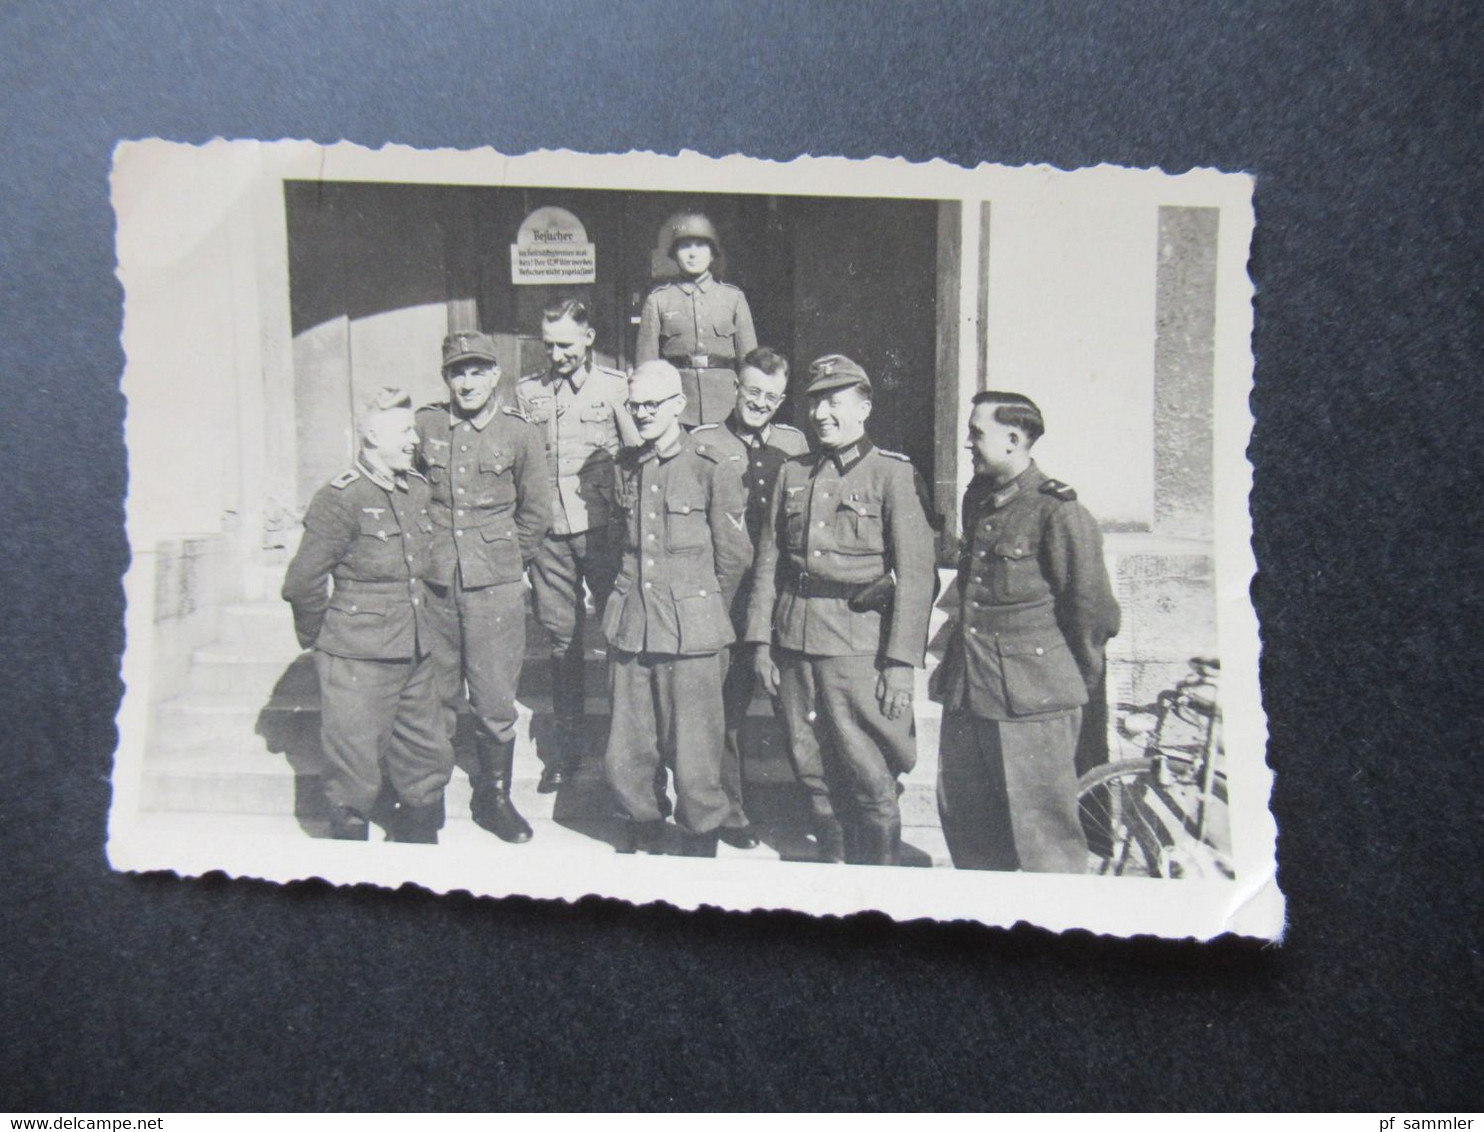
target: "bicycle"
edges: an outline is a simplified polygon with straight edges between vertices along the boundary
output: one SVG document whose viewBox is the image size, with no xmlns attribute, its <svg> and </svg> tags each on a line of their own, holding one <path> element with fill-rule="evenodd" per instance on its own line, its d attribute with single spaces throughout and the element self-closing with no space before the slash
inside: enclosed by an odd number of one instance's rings
<svg viewBox="0 0 1484 1132">
<path fill-rule="evenodd" d="M 1218 691 L 1220 660 L 1196 657 L 1189 662 L 1193 672 L 1159 695 L 1153 705 L 1118 704 L 1121 739 L 1146 751 L 1145 756 L 1113 762 L 1090 770 L 1079 779 L 1079 806 L 1095 875 L 1140 876 L 1171 879 L 1197 877 L 1235 879 L 1230 853 L 1225 762 Z"/>
</svg>

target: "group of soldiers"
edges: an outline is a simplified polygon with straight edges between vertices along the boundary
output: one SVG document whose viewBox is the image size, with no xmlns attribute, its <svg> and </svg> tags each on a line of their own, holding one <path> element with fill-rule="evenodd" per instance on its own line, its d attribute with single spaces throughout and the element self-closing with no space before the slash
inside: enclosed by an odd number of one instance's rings
<svg viewBox="0 0 1484 1132">
<path fill-rule="evenodd" d="M 840 353 L 814 360 L 803 389 L 810 436 L 776 419 L 790 385 L 788 360 L 756 342 L 744 294 L 711 274 L 720 245 L 707 217 L 683 213 L 667 229 L 680 280 L 656 288 L 642 308 L 637 366 L 629 376 L 593 362 L 594 331 L 585 304 L 569 297 L 545 308 L 540 329 L 548 364 L 502 399 L 495 341 L 479 331 L 449 334 L 442 346 L 448 401 L 415 409 L 405 391 L 381 390 L 361 414 L 356 464 L 316 493 L 282 591 L 319 672 L 332 837 L 366 840 L 374 810 L 393 799 L 386 827 L 394 841 L 436 844 L 454 764 L 453 731 L 465 700 L 474 718 L 471 817 L 506 843 L 528 842 L 533 830 L 511 801 L 518 682 L 525 657 L 527 602 L 552 642 L 552 711 L 538 791 L 553 794 L 571 781 L 582 755 L 586 665 L 583 642 L 589 595 L 607 644 L 611 717 L 602 768 L 625 820 L 629 851 L 665 852 L 672 815 L 682 855 L 714 856 L 718 840 L 743 850 L 761 844 L 744 806 L 742 721 L 759 688 L 775 703 L 821 861 L 887 865 L 899 861 L 901 779 L 917 765 L 913 672 L 924 665 L 937 577 L 930 499 L 907 457 L 875 447 L 867 432 L 874 390 L 865 369 Z M 976 474 L 965 495 L 954 629 L 931 691 L 944 705 L 938 793 L 943 830 L 956 867 L 1083 872 L 1088 848 L 1077 815 L 1075 763 L 1083 707 L 1101 692 L 1104 645 L 1119 627 L 1096 524 L 1070 488 L 1042 474 L 1029 453 L 1045 427 L 1038 408 L 1021 394 L 989 392 L 974 397 L 967 438 Z"/>
</svg>

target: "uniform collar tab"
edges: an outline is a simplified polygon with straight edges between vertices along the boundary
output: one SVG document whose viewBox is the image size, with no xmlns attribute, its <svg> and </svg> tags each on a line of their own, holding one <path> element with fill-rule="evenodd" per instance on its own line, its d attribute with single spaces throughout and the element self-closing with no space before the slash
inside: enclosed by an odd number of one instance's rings
<svg viewBox="0 0 1484 1132">
<path fill-rule="evenodd" d="M 838 449 L 822 449 L 820 463 L 832 459 L 841 473 L 847 471 L 867 455 L 875 447 L 868 435 L 863 435 L 858 441 Z"/>
<path fill-rule="evenodd" d="M 391 473 L 373 466 L 361 455 L 357 460 L 357 467 L 371 482 L 386 491 L 399 490 L 404 492 L 408 490 L 407 478 L 405 474 Z"/>
</svg>

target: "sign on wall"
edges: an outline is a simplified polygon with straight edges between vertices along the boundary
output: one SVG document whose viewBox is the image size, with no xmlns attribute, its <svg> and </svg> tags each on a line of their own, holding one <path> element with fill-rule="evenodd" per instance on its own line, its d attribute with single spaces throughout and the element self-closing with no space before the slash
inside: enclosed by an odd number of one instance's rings
<svg viewBox="0 0 1484 1132">
<path fill-rule="evenodd" d="M 513 284 L 585 284 L 595 282 L 596 268 L 595 245 L 589 241 L 583 223 L 570 211 L 553 206 L 534 210 L 523 222 L 511 247 L 511 276 Z"/>
</svg>

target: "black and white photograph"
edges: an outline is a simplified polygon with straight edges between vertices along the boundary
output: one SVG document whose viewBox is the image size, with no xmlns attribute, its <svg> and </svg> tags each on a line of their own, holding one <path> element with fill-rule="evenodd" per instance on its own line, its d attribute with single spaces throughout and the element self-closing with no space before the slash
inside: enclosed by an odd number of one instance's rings
<svg viewBox="0 0 1484 1132">
<path fill-rule="evenodd" d="M 939 161 L 464 152 L 219 140 L 203 146 L 127 141 L 114 154 L 129 453 L 127 635 L 108 853 L 114 868 L 573 899 L 922 918 L 1204 939 L 1227 933 L 1275 940 L 1283 930 L 1250 583 L 1251 177 L 1214 171 L 960 167 Z"/>
</svg>

